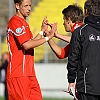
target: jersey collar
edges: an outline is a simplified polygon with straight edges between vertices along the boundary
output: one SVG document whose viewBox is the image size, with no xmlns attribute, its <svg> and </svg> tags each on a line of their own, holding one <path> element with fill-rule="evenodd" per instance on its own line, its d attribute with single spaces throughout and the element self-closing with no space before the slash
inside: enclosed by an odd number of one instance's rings
<svg viewBox="0 0 100 100">
<path fill-rule="evenodd" d="M 75 23 L 72 27 L 72 32 L 71 30 L 72 34 L 76 28 L 80 27 L 83 23 Z"/>
</svg>

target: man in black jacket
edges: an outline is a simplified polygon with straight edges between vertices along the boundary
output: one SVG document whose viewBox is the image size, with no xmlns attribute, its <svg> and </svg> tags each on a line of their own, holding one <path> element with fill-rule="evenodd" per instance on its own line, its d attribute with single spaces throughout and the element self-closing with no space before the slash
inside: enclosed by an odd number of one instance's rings
<svg viewBox="0 0 100 100">
<path fill-rule="evenodd" d="M 84 5 L 86 17 L 84 21 L 85 23 L 84 25 L 76 29 L 72 35 L 71 41 L 70 44 L 70 50 L 69 54 L 67 67 L 68 71 L 68 83 L 69 81 L 68 91 L 69 91 L 71 95 L 70 88 L 73 87 L 76 91 L 76 87 L 80 98 L 80 100 L 100 100 L 100 77 L 99 79 L 100 73 L 100 0 L 86 0 L 85 5 Z"/>
</svg>

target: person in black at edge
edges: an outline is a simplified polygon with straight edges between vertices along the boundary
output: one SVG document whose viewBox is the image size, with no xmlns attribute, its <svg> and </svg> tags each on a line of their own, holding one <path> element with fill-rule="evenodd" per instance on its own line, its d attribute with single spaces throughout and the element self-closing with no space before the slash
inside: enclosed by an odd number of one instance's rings
<svg viewBox="0 0 100 100">
<path fill-rule="evenodd" d="M 5 91 L 4 92 L 5 96 L 5 100 L 8 100 L 8 94 L 7 90 L 6 77 L 6 71 L 8 63 L 8 59 L 9 55 L 8 57 L 8 52 L 6 52 L 2 54 L 2 56 L 0 68 L 0 82 L 3 83 L 4 83 L 5 87 Z"/>
<path fill-rule="evenodd" d="M 68 72 L 68 83 L 69 81 L 68 91 L 72 94 L 70 90 L 71 86 L 72 87 L 75 89 L 77 89 L 80 100 L 100 100 L 100 0 L 86 0 L 84 7 L 85 11 L 85 15 L 86 15 L 84 22 L 85 24 L 80 27 L 76 29 L 72 35 L 72 36 L 70 44 L 70 50 L 68 58 L 68 62 L 67 66 Z"/>
</svg>

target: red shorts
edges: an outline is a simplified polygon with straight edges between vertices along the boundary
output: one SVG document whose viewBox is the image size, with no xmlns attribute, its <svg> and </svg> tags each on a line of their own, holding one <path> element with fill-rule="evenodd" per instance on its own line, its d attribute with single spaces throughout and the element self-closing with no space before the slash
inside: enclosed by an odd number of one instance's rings
<svg viewBox="0 0 100 100">
<path fill-rule="evenodd" d="M 15 78 L 16 77 L 7 79 L 8 94 L 8 99 L 11 100 L 42 100 L 42 96 L 41 92 L 40 87 L 36 78 L 37 77 L 19 77 Z"/>
</svg>

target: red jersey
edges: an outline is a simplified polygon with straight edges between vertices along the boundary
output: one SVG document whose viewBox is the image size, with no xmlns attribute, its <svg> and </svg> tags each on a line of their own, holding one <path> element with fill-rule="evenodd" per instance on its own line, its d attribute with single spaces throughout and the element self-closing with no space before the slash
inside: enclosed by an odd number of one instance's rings
<svg viewBox="0 0 100 100">
<path fill-rule="evenodd" d="M 25 50 L 22 46 L 23 43 L 32 39 L 33 38 L 28 23 L 23 19 L 15 15 L 10 19 L 10 20 L 8 24 L 7 31 L 7 38 L 9 50 L 10 55 L 9 57 L 9 61 L 7 69 L 7 77 L 13 77 L 28 76 L 35 76 L 34 65 L 34 49 Z"/>
<path fill-rule="evenodd" d="M 65 48 L 61 48 L 61 54 L 57 56 L 59 57 L 57 58 L 63 59 L 67 57 L 68 57 L 70 46 L 70 44 L 68 44 Z M 71 32 L 73 33 L 75 29 L 81 26 L 83 24 L 81 23 L 75 23 L 72 28 L 72 31 Z"/>
</svg>

